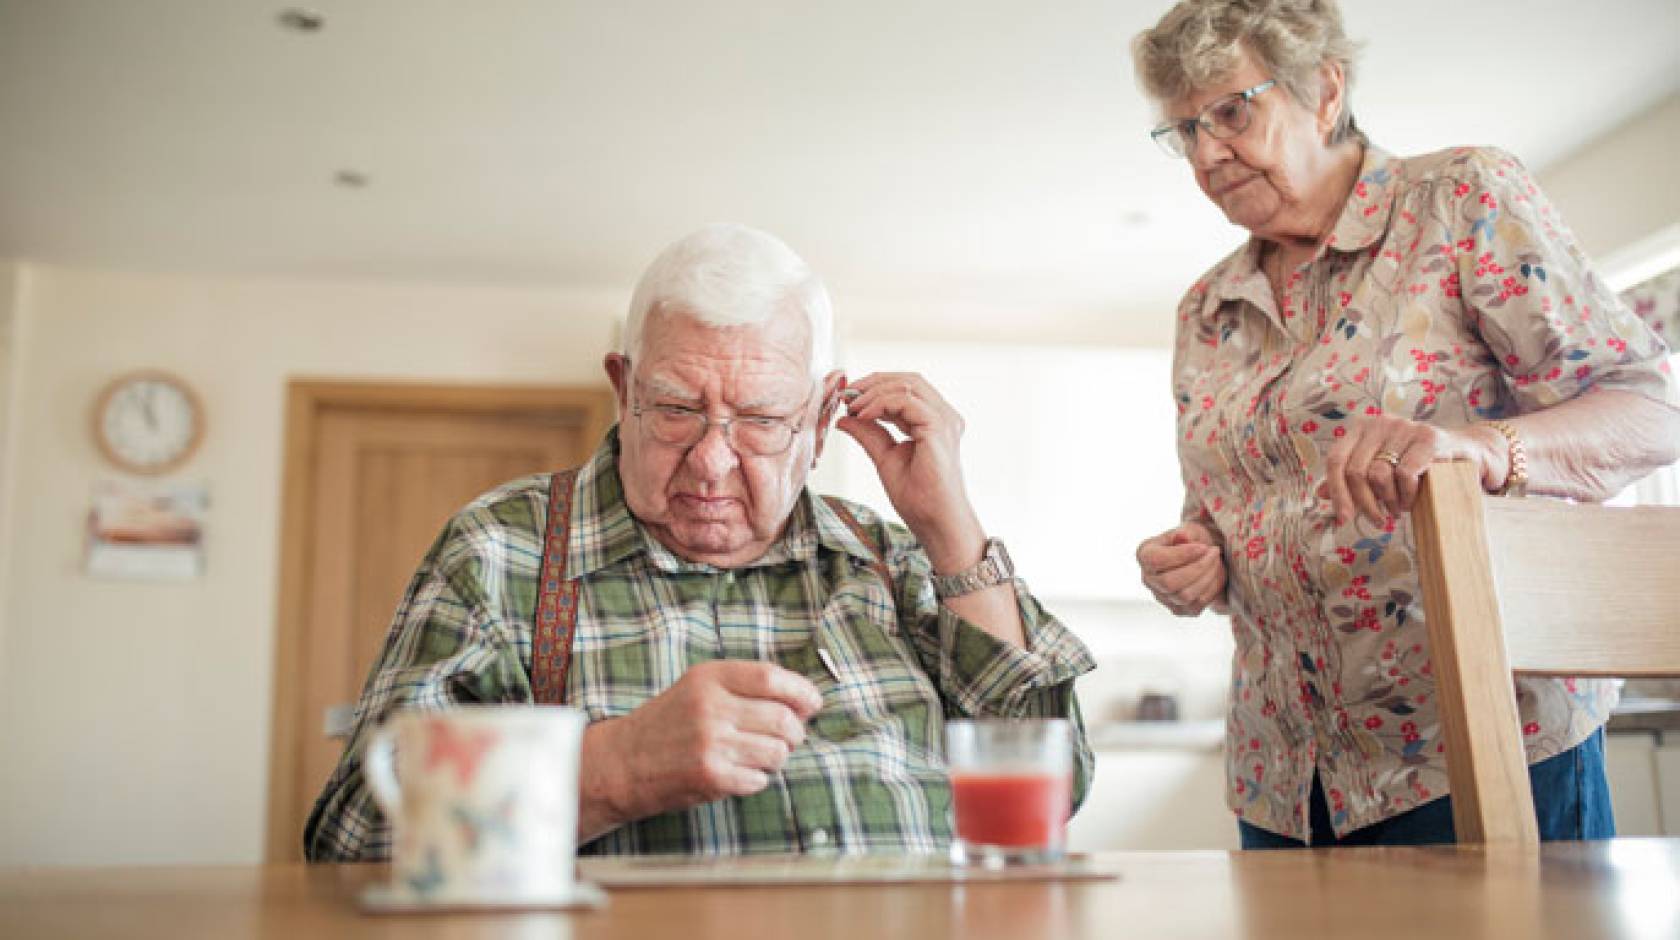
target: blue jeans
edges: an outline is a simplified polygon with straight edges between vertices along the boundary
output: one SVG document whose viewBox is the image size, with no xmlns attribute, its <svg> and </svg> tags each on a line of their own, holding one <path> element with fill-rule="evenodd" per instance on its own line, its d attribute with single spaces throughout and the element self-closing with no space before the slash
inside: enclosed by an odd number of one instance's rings
<svg viewBox="0 0 1680 940">
<path fill-rule="evenodd" d="M 1602 728 L 1578 746 L 1528 767 L 1540 834 L 1542 841 L 1607 839 L 1616 835 L 1604 760 L 1603 732 Z M 1312 846 L 1411 845 L 1450 843 L 1456 842 L 1450 795 L 1337 838 L 1333 832 L 1326 798 L 1315 773 L 1309 807 Z M 1305 843 L 1239 821 L 1242 849 L 1303 848 Z"/>
</svg>

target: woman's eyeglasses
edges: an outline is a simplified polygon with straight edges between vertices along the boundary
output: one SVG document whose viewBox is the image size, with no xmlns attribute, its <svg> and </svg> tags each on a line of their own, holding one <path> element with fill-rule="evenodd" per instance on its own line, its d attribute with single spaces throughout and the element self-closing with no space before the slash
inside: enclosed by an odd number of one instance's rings
<svg viewBox="0 0 1680 940">
<path fill-rule="evenodd" d="M 1196 117 L 1162 125 L 1151 131 L 1151 136 L 1168 155 L 1177 158 L 1184 158 L 1194 149 L 1196 133 L 1200 130 L 1217 139 L 1229 139 L 1241 134 L 1250 124 L 1252 117 L 1250 100 L 1275 86 L 1275 80 L 1269 79 L 1248 89 L 1220 97 L 1204 107 Z"/>
</svg>

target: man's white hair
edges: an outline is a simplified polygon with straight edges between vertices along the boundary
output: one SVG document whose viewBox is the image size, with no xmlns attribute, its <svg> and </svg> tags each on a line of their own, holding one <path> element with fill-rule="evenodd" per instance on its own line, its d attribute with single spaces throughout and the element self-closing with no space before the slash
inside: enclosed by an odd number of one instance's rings
<svg viewBox="0 0 1680 940">
<path fill-rule="evenodd" d="M 810 374 L 818 380 L 833 368 L 832 307 L 826 288 L 805 262 L 782 241 L 765 232 L 738 224 L 716 223 L 700 229 L 665 248 L 642 275 L 631 299 L 621 352 L 635 362 L 647 318 L 681 312 L 711 326 L 724 327 L 761 324 L 791 305 L 804 313 L 810 326 Z"/>
</svg>

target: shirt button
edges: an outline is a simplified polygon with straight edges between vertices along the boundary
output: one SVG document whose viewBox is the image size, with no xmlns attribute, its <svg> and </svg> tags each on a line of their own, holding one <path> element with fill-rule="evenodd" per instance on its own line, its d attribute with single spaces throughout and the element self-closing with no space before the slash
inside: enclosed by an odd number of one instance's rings
<svg viewBox="0 0 1680 940">
<path fill-rule="evenodd" d="M 829 834 L 826 829 L 819 828 L 813 831 L 811 835 L 811 841 L 814 846 L 824 846 L 828 844 L 829 840 Z"/>
</svg>

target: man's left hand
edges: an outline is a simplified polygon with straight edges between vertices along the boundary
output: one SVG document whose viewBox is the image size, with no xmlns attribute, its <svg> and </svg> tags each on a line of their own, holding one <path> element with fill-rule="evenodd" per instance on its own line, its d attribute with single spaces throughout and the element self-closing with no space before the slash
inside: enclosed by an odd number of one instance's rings
<svg viewBox="0 0 1680 940">
<path fill-rule="evenodd" d="M 889 500 L 926 552 L 936 572 L 957 572 L 976 563 L 984 552 L 985 533 L 967 497 L 960 464 L 960 440 L 965 425 L 960 415 L 921 375 L 913 373 L 875 373 L 849 385 L 859 393 L 849 402 L 848 415 L 839 419 L 836 426 L 859 442 L 874 463 Z M 888 427 L 896 428 L 906 439 L 897 442 Z"/>
</svg>

